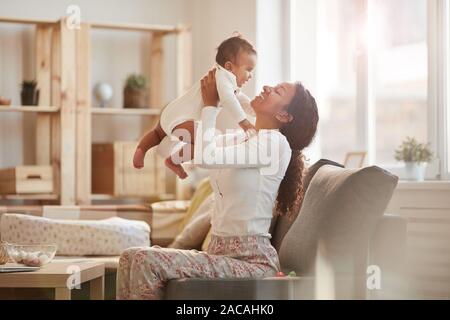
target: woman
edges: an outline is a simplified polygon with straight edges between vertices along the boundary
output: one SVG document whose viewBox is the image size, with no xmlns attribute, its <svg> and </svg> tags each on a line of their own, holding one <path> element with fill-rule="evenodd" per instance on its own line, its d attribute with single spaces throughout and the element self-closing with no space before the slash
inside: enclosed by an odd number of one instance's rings
<svg viewBox="0 0 450 320">
<path fill-rule="evenodd" d="M 271 244 L 269 230 L 274 208 L 277 213 L 290 215 L 298 209 L 303 197 L 302 176 L 304 164 L 301 151 L 310 144 L 316 132 L 318 117 L 316 102 L 309 92 L 299 83 L 283 83 L 275 87 L 264 87 L 264 91 L 251 102 L 256 115 L 256 124 L 257 134 L 249 139 L 232 145 L 219 141 L 230 140 L 211 136 L 211 130 L 215 127 L 218 99 L 214 71 L 210 71 L 208 75 L 202 79 L 202 94 L 205 106 L 202 111 L 202 120 L 196 135 L 194 161 L 204 167 L 211 169 L 211 184 L 214 190 L 215 208 L 212 218 L 212 238 L 207 253 L 194 250 L 182 250 L 154 247 L 126 249 L 122 254 L 119 262 L 117 299 L 163 299 L 165 283 L 170 279 L 189 278 L 265 277 L 275 275 L 280 269 L 277 253 Z M 261 153 L 262 149 L 269 152 L 267 161 L 236 161 L 235 155 L 243 153 L 250 158 Z"/>
</svg>

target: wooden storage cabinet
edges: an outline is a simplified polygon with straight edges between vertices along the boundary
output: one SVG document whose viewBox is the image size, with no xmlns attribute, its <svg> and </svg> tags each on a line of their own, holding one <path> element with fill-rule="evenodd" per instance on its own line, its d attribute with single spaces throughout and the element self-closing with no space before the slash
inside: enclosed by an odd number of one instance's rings
<svg viewBox="0 0 450 320">
<path fill-rule="evenodd" d="M 149 197 L 166 193 L 166 170 L 164 164 L 164 159 L 158 156 L 154 150 L 148 151 L 145 158 L 144 168 L 139 170 L 134 168 L 132 161 L 137 142 L 113 142 L 115 143 L 97 144 L 93 144 L 92 149 L 92 194 L 106 194 L 121 197 Z"/>
<path fill-rule="evenodd" d="M 17 167 L 4 169 L 0 170 L 0 194 L 48 194 L 53 193 L 53 174 L 51 166 L 19 166 Z"/>
</svg>

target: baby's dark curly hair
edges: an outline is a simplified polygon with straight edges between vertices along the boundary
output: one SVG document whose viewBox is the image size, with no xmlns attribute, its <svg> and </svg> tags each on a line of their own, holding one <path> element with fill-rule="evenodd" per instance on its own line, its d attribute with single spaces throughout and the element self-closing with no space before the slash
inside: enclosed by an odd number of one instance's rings
<svg viewBox="0 0 450 320">
<path fill-rule="evenodd" d="M 310 93 L 299 81 L 296 85 L 296 93 L 286 111 L 293 116 L 293 120 L 279 130 L 285 136 L 289 143 L 292 150 L 292 154 L 290 162 L 284 178 L 280 185 L 277 197 L 275 209 L 275 213 L 279 215 L 285 215 L 292 217 L 297 213 L 301 206 L 304 195 L 303 177 L 305 164 L 304 163 L 304 156 L 302 152 L 312 141 L 316 133 L 319 119 L 318 109 L 315 99 Z"/>
<path fill-rule="evenodd" d="M 251 44 L 240 35 L 238 35 L 227 39 L 221 43 L 217 49 L 216 61 L 220 66 L 224 67 L 225 63 L 229 61 L 235 63 L 239 53 L 241 52 L 245 52 L 256 55 L 257 53 L 255 49 L 252 44 Z"/>
</svg>

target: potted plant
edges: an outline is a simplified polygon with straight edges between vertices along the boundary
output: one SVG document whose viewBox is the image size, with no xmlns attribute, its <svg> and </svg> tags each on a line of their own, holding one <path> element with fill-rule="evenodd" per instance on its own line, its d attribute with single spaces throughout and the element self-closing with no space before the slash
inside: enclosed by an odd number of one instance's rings
<svg viewBox="0 0 450 320">
<path fill-rule="evenodd" d="M 148 94 L 147 81 L 145 76 L 137 74 L 131 74 L 126 80 L 124 91 L 124 108 L 145 108 L 148 104 Z"/>
<path fill-rule="evenodd" d="M 430 145 L 428 144 L 419 143 L 415 138 L 407 137 L 402 143 L 395 151 L 395 158 L 397 161 L 401 161 L 405 162 L 405 167 L 407 175 L 409 180 L 424 181 L 426 168 L 428 163 L 432 160 L 433 154 L 430 148 Z"/>
<path fill-rule="evenodd" d="M 35 80 L 29 81 L 24 80 L 21 85 L 21 104 L 24 106 L 37 106 L 39 103 L 39 91 L 37 88 L 37 83 Z"/>
</svg>

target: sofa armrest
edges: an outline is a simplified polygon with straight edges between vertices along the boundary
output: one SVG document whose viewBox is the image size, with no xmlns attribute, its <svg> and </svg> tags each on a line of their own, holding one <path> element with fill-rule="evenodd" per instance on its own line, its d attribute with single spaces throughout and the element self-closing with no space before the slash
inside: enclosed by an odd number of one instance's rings
<svg viewBox="0 0 450 320">
<path fill-rule="evenodd" d="M 377 266 L 381 273 L 381 290 L 374 290 L 371 296 L 373 298 L 401 298 L 405 296 L 407 289 L 407 270 L 406 263 L 407 241 L 407 219 L 394 215 L 385 214 L 380 220 L 370 241 L 369 254 L 369 265 Z"/>
<path fill-rule="evenodd" d="M 153 213 L 168 214 L 176 214 L 185 213 L 190 205 L 190 201 L 188 200 L 172 200 L 168 201 L 161 201 L 153 203 L 150 206 L 152 210 Z"/>
<path fill-rule="evenodd" d="M 284 278 L 266 278 L 262 279 L 246 278 L 222 279 L 204 279 L 198 278 L 173 280 L 169 281 L 167 287 L 165 295 L 165 299 L 172 300 L 181 300 L 185 299 L 194 300 L 276 300 L 299 299 L 312 299 L 314 292 L 314 281 L 307 277 L 288 277 Z"/>
</svg>

